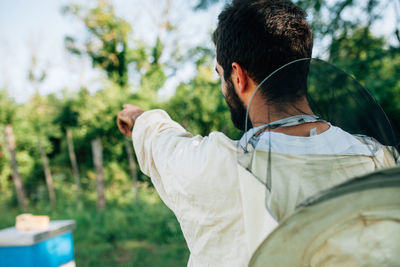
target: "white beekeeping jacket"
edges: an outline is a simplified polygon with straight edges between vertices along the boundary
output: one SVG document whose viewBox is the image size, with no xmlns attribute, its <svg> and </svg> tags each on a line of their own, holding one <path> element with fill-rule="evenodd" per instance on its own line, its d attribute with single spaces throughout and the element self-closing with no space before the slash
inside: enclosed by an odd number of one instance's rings
<svg viewBox="0 0 400 267">
<path fill-rule="evenodd" d="M 175 214 L 180 224 L 190 252 L 189 266 L 247 266 L 250 257 L 260 243 L 278 225 L 277 221 L 267 211 L 265 205 L 265 186 L 256 179 L 246 170 L 238 164 L 237 142 L 233 141 L 220 132 L 213 132 L 208 137 L 193 136 L 177 123 L 171 120 L 167 113 L 161 110 L 151 110 L 140 115 L 135 124 L 132 135 L 135 150 L 141 170 L 150 177 L 162 200 Z M 271 208 L 278 220 L 290 215 L 298 204 L 309 196 L 354 177 L 371 171 L 379 165 L 385 164 L 383 149 L 373 157 L 365 155 L 289 155 L 273 151 Z M 261 151 L 257 153 L 252 163 L 256 171 L 259 166 L 259 172 L 265 171 L 265 164 L 268 154 Z"/>
<path fill-rule="evenodd" d="M 161 198 L 165 203 L 175 214 L 180 224 L 190 252 L 189 266 L 225 266 L 233 267 L 246 266 L 250 256 L 247 248 L 243 217 L 243 210 L 239 185 L 238 172 L 236 156 L 236 143 L 221 133 L 216 132 L 212 133 L 207 137 L 193 136 L 170 118 L 163 110 L 153 110 L 146 112 L 139 116 L 134 127 L 132 137 L 136 154 L 141 170 L 150 177 Z"/>
<path fill-rule="evenodd" d="M 373 171 L 379 168 L 394 166 L 394 161 L 390 156 L 384 157 L 387 155 L 385 147 L 383 147 L 373 155 L 290 155 L 277 152 L 272 152 L 270 155 L 272 159 L 271 169 L 272 185 L 270 193 L 266 193 L 266 186 L 239 165 L 240 186 L 242 194 L 243 207 L 247 241 L 250 253 L 254 252 L 258 246 L 280 221 L 290 216 L 295 210 L 300 203 L 319 192 L 340 184 L 350 179 Z M 266 177 L 266 163 L 270 154 L 266 151 L 256 151 L 253 156 L 252 165 L 252 169 L 255 175 L 259 177 Z M 266 205 L 267 200 L 269 203 L 269 208 L 273 216 L 267 212 Z"/>
</svg>

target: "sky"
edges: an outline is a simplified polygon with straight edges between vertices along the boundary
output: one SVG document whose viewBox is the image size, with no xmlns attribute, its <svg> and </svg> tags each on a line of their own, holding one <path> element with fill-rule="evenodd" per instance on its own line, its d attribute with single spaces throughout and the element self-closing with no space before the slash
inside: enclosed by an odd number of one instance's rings
<svg viewBox="0 0 400 267">
<path fill-rule="evenodd" d="M 33 55 L 37 56 L 38 68 L 48 70 L 47 77 L 43 85 L 39 90 L 40 93 L 45 94 L 56 90 L 60 90 L 59 86 L 75 86 L 82 78 L 79 70 L 86 70 L 90 71 L 90 62 L 79 62 L 64 52 L 63 44 L 64 35 L 73 33 L 79 27 L 70 20 L 65 19 L 60 12 L 60 1 L 43 0 L 37 1 L 16 0 L 10 1 L 7 0 L 0 3 L 0 56 L 2 60 L 0 67 L 0 84 L 6 87 L 12 95 L 19 101 L 26 101 L 34 90 L 27 80 L 28 74 L 28 69 Z M 86 79 L 90 79 L 94 73 L 90 74 L 84 74 Z"/>
<path fill-rule="evenodd" d="M 11 95 L 19 102 L 26 102 L 35 91 L 34 87 L 29 83 L 27 77 L 32 55 L 36 55 L 38 64 L 37 70 L 47 70 L 47 77 L 42 85 L 37 89 L 41 94 L 60 93 L 62 89 L 77 90 L 83 85 L 93 92 L 103 87 L 104 74 L 97 70 L 93 69 L 89 60 L 76 57 L 66 52 L 64 46 L 64 37 L 68 35 L 85 37 L 85 31 L 83 25 L 75 18 L 61 14 L 61 9 L 65 4 L 74 3 L 86 5 L 94 1 L 78 0 L 74 1 L 60 0 L 0 0 L 0 88 L 7 88 Z M 207 11 L 193 12 L 191 8 L 196 0 L 171 0 L 171 20 L 178 28 L 179 45 L 185 49 L 201 44 L 212 47 L 210 34 L 215 27 L 217 20 L 217 16 L 221 9 L 221 5 L 214 6 Z M 133 26 L 133 38 L 143 40 L 149 44 L 153 44 L 159 31 L 160 15 L 167 0 L 113 0 L 117 15 L 122 16 Z M 396 14 L 394 8 L 387 8 L 380 23 L 374 25 L 373 33 L 382 36 L 387 36 L 391 34 L 396 24 Z M 167 96 L 172 93 L 179 82 L 187 80 L 193 72 L 189 66 L 181 66 L 175 76 L 169 79 L 161 92 Z M 314 55 L 324 55 L 323 45 L 316 44 Z M 176 40 L 170 40 L 169 46 L 174 46 Z M 355 16 L 350 12 L 347 16 Z"/>
<path fill-rule="evenodd" d="M 77 57 L 66 52 L 64 45 L 64 38 L 68 35 L 85 37 L 84 25 L 71 16 L 62 15 L 61 9 L 65 4 L 74 3 L 86 5 L 92 1 L 66 1 L 44 0 L 33 1 L 25 0 L 1 0 L 0 5 L 0 65 L 0 88 L 7 88 L 11 96 L 19 102 L 26 102 L 36 89 L 29 82 L 27 78 L 32 56 L 35 55 L 37 59 L 37 70 L 47 70 L 47 75 L 42 85 L 37 89 L 40 94 L 58 93 L 65 88 L 69 90 L 77 90 L 82 86 L 86 86 L 92 93 L 103 86 L 102 81 L 105 77 L 103 73 L 91 67 L 90 60 Z M 189 48 L 199 44 L 211 44 L 210 36 L 211 30 L 215 27 L 220 6 L 215 6 L 209 10 L 200 12 L 193 12 L 191 8 L 193 1 L 181 0 L 173 0 L 171 6 L 171 20 L 179 29 L 180 46 Z M 153 44 L 159 31 L 160 15 L 167 1 L 153 0 L 142 1 L 138 0 L 113 0 L 117 15 L 121 16 L 133 26 L 133 38 L 143 40 L 149 44 Z M 188 66 L 183 66 L 181 70 L 177 72 L 176 77 L 169 79 L 164 89 L 169 94 L 180 81 L 187 80 L 192 72 Z"/>
</svg>

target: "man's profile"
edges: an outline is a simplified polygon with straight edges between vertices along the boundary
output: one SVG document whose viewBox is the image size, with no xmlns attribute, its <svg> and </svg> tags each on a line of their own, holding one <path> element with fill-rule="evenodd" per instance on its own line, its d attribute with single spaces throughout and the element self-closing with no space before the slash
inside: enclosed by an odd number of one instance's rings
<svg viewBox="0 0 400 267">
<path fill-rule="evenodd" d="M 259 244 L 274 228 L 279 220 L 294 211 L 294 206 L 306 196 L 301 196 L 293 200 L 288 200 L 291 186 L 284 177 L 291 173 L 296 173 L 296 164 L 286 165 L 275 171 L 277 183 L 272 202 L 273 214 L 268 214 L 263 207 L 264 188 L 258 189 L 258 183 L 237 163 L 238 143 L 219 132 L 214 132 L 205 137 L 193 136 L 161 110 L 142 111 L 138 106 L 126 105 L 118 115 L 118 126 L 122 133 L 132 135 L 135 150 L 141 170 L 150 177 L 161 198 L 177 217 L 191 253 L 188 266 L 246 266 L 252 253 Z M 261 82 L 277 69 L 292 61 L 311 57 L 313 43 L 311 26 L 306 22 L 306 13 L 288 0 L 235 0 L 226 6 L 219 16 L 218 25 L 213 37 L 216 48 L 216 70 L 221 79 L 222 93 L 230 110 L 233 123 L 239 129 L 244 130 L 303 115 L 314 115 L 307 100 L 305 87 L 275 87 L 263 86 L 255 93 Z M 280 159 L 283 163 L 291 161 L 286 155 L 300 155 L 297 164 L 311 161 L 306 153 L 330 155 L 343 154 L 365 155 L 365 146 L 355 138 L 341 129 L 321 120 L 312 120 L 271 130 L 269 135 L 261 134 L 259 138 L 267 140 L 273 136 L 272 150 L 283 155 Z M 341 140 L 340 144 L 333 149 L 325 144 Z M 324 162 L 315 157 L 313 164 L 329 164 L 329 159 Z M 322 188 L 304 189 L 309 195 Z M 246 109 L 249 116 L 249 122 L 246 126 Z"/>
</svg>

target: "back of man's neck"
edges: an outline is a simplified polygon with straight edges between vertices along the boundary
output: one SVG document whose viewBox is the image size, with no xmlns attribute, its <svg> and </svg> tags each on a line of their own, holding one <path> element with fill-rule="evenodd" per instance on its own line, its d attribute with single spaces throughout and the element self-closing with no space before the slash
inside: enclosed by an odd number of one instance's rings
<svg viewBox="0 0 400 267">
<path fill-rule="evenodd" d="M 249 110 L 249 114 L 253 127 L 264 125 L 289 117 L 297 115 L 314 115 L 314 114 L 309 106 L 306 98 L 303 98 L 298 101 L 292 103 L 284 104 L 266 104 L 265 101 L 254 101 Z M 271 131 L 283 133 L 288 135 L 299 136 L 310 136 L 310 131 L 315 128 L 317 135 L 329 129 L 329 124 L 322 122 L 313 122 L 311 123 L 306 123 L 294 126 L 286 127 L 281 127 L 273 129 L 266 129 L 267 131 L 271 130 Z"/>
</svg>

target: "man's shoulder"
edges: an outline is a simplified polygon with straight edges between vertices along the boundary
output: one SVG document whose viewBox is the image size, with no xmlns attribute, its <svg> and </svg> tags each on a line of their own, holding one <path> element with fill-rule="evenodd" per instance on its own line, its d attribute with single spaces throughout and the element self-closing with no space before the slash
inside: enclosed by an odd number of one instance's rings
<svg viewBox="0 0 400 267">
<path fill-rule="evenodd" d="M 203 137 L 212 145 L 219 146 L 223 147 L 227 149 L 231 149 L 236 151 L 238 141 L 232 139 L 223 133 L 218 131 L 214 131 L 209 134 L 210 135 Z"/>
</svg>

